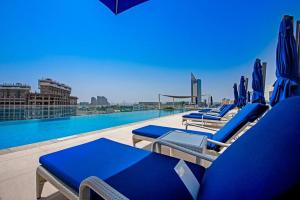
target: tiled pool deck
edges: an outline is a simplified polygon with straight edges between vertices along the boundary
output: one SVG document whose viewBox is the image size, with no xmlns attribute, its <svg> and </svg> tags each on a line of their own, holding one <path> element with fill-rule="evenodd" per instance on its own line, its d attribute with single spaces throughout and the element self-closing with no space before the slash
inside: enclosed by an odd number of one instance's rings
<svg viewBox="0 0 300 200">
<path fill-rule="evenodd" d="M 92 132 L 63 140 L 54 140 L 16 148 L 0 151 L 0 200 L 35 200 L 35 171 L 39 163 L 38 161 L 39 157 L 48 153 L 84 143 L 104 137 L 125 144 L 132 145 L 132 136 L 131 132 L 132 130 L 143 126 L 152 124 L 156 125 L 169 126 L 179 128 L 184 128 L 181 123 L 181 118 L 182 114 L 177 114 L 175 115 L 158 118 L 136 123 L 113 128 Z M 65 199 L 54 187 L 47 183 L 46 182 L 43 192 L 43 199 Z M 176 152 L 175 155 L 194 162 L 194 158 Z M 141 148 L 149 148 L 149 142 L 140 142 L 137 146 Z M 189 128 L 192 129 L 201 131 L 200 128 Z M 208 130 L 201 130 L 204 131 Z"/>
</svg>

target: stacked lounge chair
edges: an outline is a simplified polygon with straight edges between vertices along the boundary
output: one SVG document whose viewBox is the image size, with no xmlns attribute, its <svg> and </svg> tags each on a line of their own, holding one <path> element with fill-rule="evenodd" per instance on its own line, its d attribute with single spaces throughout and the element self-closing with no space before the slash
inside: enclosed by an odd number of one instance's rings
<svg viewBox="0 0 300 200">
<path fill-rule="evenodd" d="M 197 193 L 197 199 L 201 200 L 224 199 L 238 200 L 236 199 L 262 199 L 266 200 L 273 199 L 300 199 L 300 193 L 300 145 L 300 137 L 299 133 L 300 127 L 300 97 L 295 97 L 280 102 L 255 125 L 245 133 L 222 154 L 207 168 L 187 162 L 187 164 L 200 184 L 200 188 Z M 188 190 L 174 170 L 179 160 L 174 158 L 125 145 L 105 139 L 100 139 L 95 141 L 46 155 L 40 158 L 41 165 L 37 170 L 37 198 L 40 198 L 43 184 L 48 181 L 57 188 L 69 199 L 93 199 L 100 196 L 104 199 L 162 199 L 166 200 L 193 199 Z M 198 157 L 212 161 L 203 154 L 194 152 Z"/>
<path fill-rule="evenodd" d="M 197 111 L 200 113 L 220 113 L 227 105 L 228 107 L 228 104 L 224 104 L 218 108 L 212 109 L 214 108 L 203 108 Z"/>
<path fill-rule="evenodd" d="M 182 131 L 183 134 L 187 133 L 192 134 L 204 135 L 208 137 L 208 144 L 207 148 L 211 150 L 218 151 L 220 150 L 220 147 L 225 147 L 229 146 L 225 143 L 242 131 L 245 126 L 254 121 L 260 117 L 268 110 L 268 106 L 263 104 L 255 103 L 253 104 L 249 104 L 242 109 L 231 119 L 219 130 L 215 134 L 207 133 L 209 132 L 204 132 L 189 130 L 180 129 L 168 127 L 159 126 L 151 125 L 136 129 L 132 131 L 133 135 L 132 140 L 133 138 L 133 145 L 135 146 L 137 142 L 143 141 L 144 140 L 148 141 L 152 141 L 171 131 Z"/>
<path fill-rule="evenodd" d="M 205 125 L 207 123 L 212 123 L 216 124 L 219 123 L 222 125 L 228 121 L 232 116 L 230 112 L 231 111 L 236 107 L 234 104 L 228 104 L 230 105 L 226 105 L 220 113 L 192 113 L 185 115 L 182 116 L 182 123 L 186 123 L 186 125 L 193 125 L 188 122 L 190 121 L 195 122 L 199 122 L 202 124 L 200 125 Z"/>
</svg>

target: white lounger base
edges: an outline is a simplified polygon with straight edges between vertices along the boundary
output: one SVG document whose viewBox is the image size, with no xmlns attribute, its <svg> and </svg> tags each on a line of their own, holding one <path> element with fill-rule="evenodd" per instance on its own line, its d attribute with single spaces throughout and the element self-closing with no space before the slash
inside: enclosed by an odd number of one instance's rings
<svg viewBox="0 0 300 200">
<path fill-rule="evenodd" d="M 36 174 L 36 197 L 37 199 L 41 199 L 42 190 L 43 190 L 44 183 L 48 181 L 50 183 L 60 191 L 64 196 L 70 200 L 89 200 L 90 195 L 90 191 L 92 190 L 102 197 L 103 199 L 108 200 L 129 200 L 129 199 L 113 188 L 102 180 L 97 177 L 91 176 L 84 180 L 80 185 L 80 190 L 79 194 L 71 188 L 65 184 L 56 177 L 53 175 L 43 167 L 39 166 L 37 169 Z"/>
</svg>

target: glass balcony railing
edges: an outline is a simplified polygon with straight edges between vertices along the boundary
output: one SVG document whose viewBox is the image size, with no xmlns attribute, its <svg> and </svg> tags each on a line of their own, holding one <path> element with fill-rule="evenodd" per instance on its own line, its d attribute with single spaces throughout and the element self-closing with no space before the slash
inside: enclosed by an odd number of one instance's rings
<svg viewBox="0 0 300 200">
<path fill-rule="evenodd" d="M 148 110 L 155 110 L 159 108 L 156 106 L 126 105 L 127 106 L 121 105 L 100 106 L 98 105 L 59 105 L 61 106 L 53 105 L 0 105 L 0 121 L 22 120 L 33 119 L 43 119 L 60 118 L 79 115 L 108 114 L 106 113 L 124 112 L 141 111 Z M 165 106 L 167 107 L 162 109 L 170 110 L 171 108 L 170 106 Z M 185 109 L 177 106 L 173 109 Z"/>
<path fill-rule="evenodd" d="M 63 117 L 72 116 L 76 115 L 76 110 L 77 110 L 76 106 L 48 106 L 43 105 L 43 106 L 36 105 L 30 106 L 32 105 L 14 105 L 6 106 L 0 105 L 0 121 L 15 120 L 37 119 L 41 119 L 56 118 Z"/>
</svg>

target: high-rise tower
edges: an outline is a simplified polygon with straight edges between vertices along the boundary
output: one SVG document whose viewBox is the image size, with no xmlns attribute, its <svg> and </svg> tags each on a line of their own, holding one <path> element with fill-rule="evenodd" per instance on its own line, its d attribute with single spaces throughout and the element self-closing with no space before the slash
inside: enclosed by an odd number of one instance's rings
<svg viewBox="0 0 300 200">
<path fill-rule="evenodd" d="M 192 72 L 191 75 L 191 103 L 195 104 L 200 105 L 200 104 L 202 100 L 202 88 L 201 88 L 202 86 L 201 79 L 197 79 L 193 74 Z"/>
</svg>

